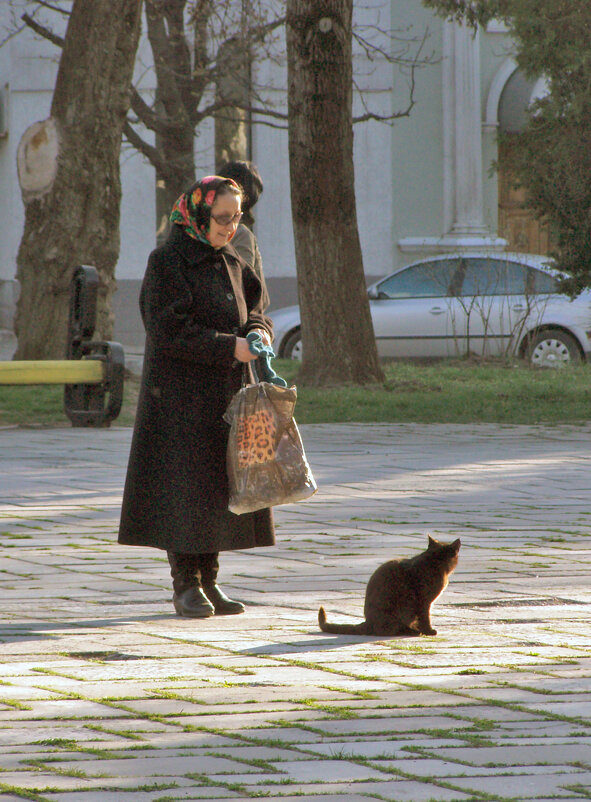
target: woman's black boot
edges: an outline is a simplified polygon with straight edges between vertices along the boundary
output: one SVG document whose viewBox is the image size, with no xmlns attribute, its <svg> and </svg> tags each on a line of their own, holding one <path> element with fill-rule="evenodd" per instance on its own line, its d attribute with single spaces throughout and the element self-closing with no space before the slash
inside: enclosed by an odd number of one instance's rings
<svg viewBox="0 0 591 802">
<path fill-rule="evenodd" d="M 207 598 L 214 606 L 216 615 L 228 615 L 244 613 L 246 608 L 241 602 L 233 600 L 227 597 L 217 584 L 203 585 L 203 590 Z"/>
<path fill-rule="evenodd" d="M 207 599 L 214 605 L 216 615 L 231 615 L 245 613 L 245 607 L 241 602 L 232 600 L 220 589 L 216 582 L 219 567 L 218 560 L 218 553 L 208 553 L 206 554 L 195 555 L 199 558 L 199 567 L 202 587 Z"/>
<path fill-rule="evenodd" d="M 205 618 L 214 615 L 215 610 L 213 605 L 204 593 L 200 584 L 198 559 L 200 555 L 167 552 L 168 557 L 171 568 L 171 575 L 173 579 L 173 604 L 178 615 L 185 617 Z"/>
</svg>

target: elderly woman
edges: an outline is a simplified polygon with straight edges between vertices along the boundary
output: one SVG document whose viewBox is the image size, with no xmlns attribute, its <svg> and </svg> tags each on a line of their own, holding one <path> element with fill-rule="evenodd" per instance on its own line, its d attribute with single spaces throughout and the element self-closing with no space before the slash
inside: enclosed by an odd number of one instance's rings
<svg viewBox="0 0 591 802">
<path fill-rule="evenodd" d="M 196 617 L 244 612 L 244 605 L 227 597 L 217 585 L 219 552 L 274 544 L 274 530 L 271 509 L 236 516 L 228 510 L 228 487 L 226 471 L 226 447 L 229 427 L 222 419 L 228 403 L 249 371 L 248 363 L 254 359 L 245 337 L 251 330 L 257 330 L 270 343 L 272 323 L 262 312 L 260 280 L 230 244 L 241 218 L 241 190 L 233 180 L 217 176 L 204 177 L 178 199 L 171 214 L 172 227 L 167 242 L 151 253 L 140 295 L 140 308 L 146 332 L 144 368 L 121 512 L 119 542 L 127 545 L 150 546 L 167 551 L 173 582 L 173 603 L 178 615 Z"/>
</svg>

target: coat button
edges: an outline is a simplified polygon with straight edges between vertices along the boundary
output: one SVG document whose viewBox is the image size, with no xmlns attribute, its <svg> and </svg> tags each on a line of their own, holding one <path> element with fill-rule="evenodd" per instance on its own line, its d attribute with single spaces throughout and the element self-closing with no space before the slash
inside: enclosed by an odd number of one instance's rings
<svg viewBox="0 0 591 802">
<path fill-rule="evenodd" d="M 235 300 L 234 299 L 234 295 L 231 293 L 227 293 L 226 296 L 229 301 Z"/>
<path fill-rule="evenodd" d="M 239 331 L 239 329 L 238 327 L 234 327 L 232 330 L 232 332 L 234 335 L 238 335 Z"/>
<path fill-rule="evenodd" d="M 216 270 L 221 270 L 221 264 L 219 263 L 215 263 L 215 265 L 214 265 Z"/>
</svg>

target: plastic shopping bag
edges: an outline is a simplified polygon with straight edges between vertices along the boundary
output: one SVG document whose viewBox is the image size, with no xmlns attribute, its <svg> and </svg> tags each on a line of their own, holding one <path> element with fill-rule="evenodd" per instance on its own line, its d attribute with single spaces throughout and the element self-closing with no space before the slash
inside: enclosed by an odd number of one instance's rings
<svg viewBox="0 0 591 802">
<path fill-rule="evenodd" d="M 296 387 L 288 388 L 265 382 L 242 387 L 234 396 L 223 418 L 230 424 L 230 430 L 227 451 L 227 466 L 230 492 L 229 511 L 239 514 L 278 505 L 291 503 L 308 498 L 316 492 L 317 487 L 305 455 L 301 438 L 293 416 L 297 395 Z"/>
</svg>

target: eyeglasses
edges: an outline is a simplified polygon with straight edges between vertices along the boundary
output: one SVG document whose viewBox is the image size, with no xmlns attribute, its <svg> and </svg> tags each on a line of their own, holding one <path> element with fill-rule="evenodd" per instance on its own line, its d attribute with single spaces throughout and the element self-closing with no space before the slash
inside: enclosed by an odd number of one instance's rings
<svg viewBox="0 0 591 802">
<path fill-rule="evenodd" d="M 211 217 L 217 224 L 223 227 L 238 225 L 242 217 L 243 212 L 238 212 L 232 216 L 231 215 L 215 216 L 212 213 Z"/>
</svg>

